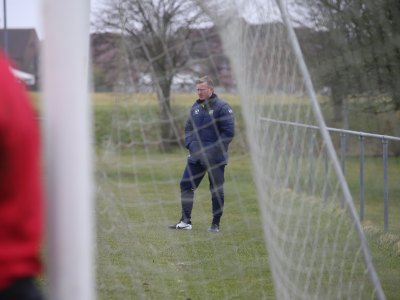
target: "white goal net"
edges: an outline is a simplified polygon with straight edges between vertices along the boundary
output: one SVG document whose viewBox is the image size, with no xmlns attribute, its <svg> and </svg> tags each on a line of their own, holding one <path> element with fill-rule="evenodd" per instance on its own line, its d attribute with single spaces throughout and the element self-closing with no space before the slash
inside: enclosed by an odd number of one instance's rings
<svg viewBox="0 0 400 300">
<path fill-rule="evenodd" d="M 365 237 L 337 159 L 318 104 L 318 94 L 314 89 L 291 23 L 302 15 L 301 4 L 270 1 L 203 1 L 191 3 L 184 1 L 144 1 L 108 1 L 102 12 L 103 23 L 113 30 L 100 32 L 92 39 L 93 65 L 104 69 L 94 69 L 93 76 L 101 88 L 113 89 L 111 93 L 98 93 L 93 97 L 96 122 L 97 286 L 99 299 L 385 299 L 367 247 Z M 211 220 L 211 198 L 206 177 L 196 191 L 192 216 L 193 230 L 180 231 L 167 228 L 180 219 L 180 182 L 188 154 L 182 142 L 188 111 L 196 99 L 195 80 L 204 75 L 210 75 L 216 83 L 216 94 L 230 104 L 235 114 L 236 134 L 229 148 L 230 158 L 225 174 L 225 208 L 218 235 L 206 232 Z M 297 124 L 315 125 L 318 130 Z"/>
</svg>

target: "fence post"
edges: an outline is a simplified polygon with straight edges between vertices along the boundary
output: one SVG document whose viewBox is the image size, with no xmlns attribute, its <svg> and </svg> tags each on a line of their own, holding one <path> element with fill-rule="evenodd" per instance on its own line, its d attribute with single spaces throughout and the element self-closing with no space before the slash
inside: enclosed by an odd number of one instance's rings
<svg viewBox="0 0 400 300">
<path fill-rule="evenodd" d="M 314 167 L 313 162 L 314 143 L 315 135 L 315 131 L 311 129 L 311 133 L 309 141 L 308 161 L 308 182 L 309 192 L 312 194 L 314 191 L 314 184 L 315 184 L 313 180 L 313 171 Z"/>
<path fill-rule="evenodd" d="M 389 219 L 388 213 L 389 215 L 388 206 L 388 156 L 388 140 L 384 138 L 382 139 L 383 149 L 383 157 L 384 187 L 384 230 L 387 231 L 389 226 L 388 225 L 388 217 Z"/>
<path fill-rule="evenodd" d="M 285 132 L 284 141 L 284 148 L 283 148 L 285 153 L 284 157 L 285 175 L 284 173 L 285 177 L 284 187 L 287 188 L 289 185 L 290 173 L 288 165 L 289 165 L 288 159 L 289 155 L 288 143 L 288 139 L 289 139 L 286 133 Z"/>
<path fill-rule="evenodd" d="M 328 199 L 329 191 L 329 163 L 328 159 L 329 159 L 326 147 L 324 144 L 323 146 L 324 168 L 324 183 L 323 190 L 324 200 L 326 200 Z"/>
<path fill-rule="evenodd" d="M 359 171 L 360 181 L 360 218 L 361 222 L 363 221 L 364 217 L 364 137 L 365 136 L 361 135 L 359 137 L 359 147 L 360 155 L 359 153 L 360 161 L 360 167 Z"/>
<path fill-rule="evenodd" d="M 347 137 L 346 133 L 342 131 L 341 133 L 340 131 L 340 154 L 341 168 L 344 176 L 344 178 L 346 174 L 345 165 L 346 154 L 347 146 Z M 341 205 L 343 209 L 345 201 L 345 200 L 343 194 Z"/>
<path fill-rule="evenodd" d="M 340 135 L 340 158 L 342 171 L 345 176 L 345 162 L 346 156 L 347 140 L 347 136 L 345 132 L 341 132 Z"/>
</svg>

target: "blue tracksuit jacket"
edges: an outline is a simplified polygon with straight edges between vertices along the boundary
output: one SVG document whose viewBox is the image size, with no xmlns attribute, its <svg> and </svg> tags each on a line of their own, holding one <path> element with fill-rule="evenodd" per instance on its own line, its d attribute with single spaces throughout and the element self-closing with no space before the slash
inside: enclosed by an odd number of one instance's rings
<svg viewBox="0 0 400 300">
<path fill-rule="evenodd" d="M 185 126 L 185 145 L 190 153 L 188 159 L 189 163 L 200 163 L 209 165 L 220 164 L 227 164 L 228 160 L 228 146 L 234 136 L 234 116 L 233 111 L 229 104 L 222 100 L 214 93 L 208 100 L 197 100 L 193 105 L 190 111 L 190 114 Z"/>
</svg>

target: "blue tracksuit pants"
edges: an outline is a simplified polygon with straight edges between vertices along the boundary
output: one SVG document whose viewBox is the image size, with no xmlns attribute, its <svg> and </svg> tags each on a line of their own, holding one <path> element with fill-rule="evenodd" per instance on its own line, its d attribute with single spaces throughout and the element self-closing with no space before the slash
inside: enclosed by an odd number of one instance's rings
<svg viewBox="0 0 400 300">
<path fill-rule="evenodd" d="M 224 191 L 223 189 L 225 164 L 213 165 L 207 165 L 200 163 L 202 162 L 194 163 L 188 162 L 185 169 L 180 183 L 181 195 L 182 216 L 181 220 L 184 222 L 189 223 L 191 219 L 191 215 L 194 199 L 194 192 L 200 184 L 206 173 L 208 173 L 209 183 L 209 188 L 211 193 L 213 218 L 212 223 L 219 225 L 221 217 L 223 213 L 224 203 Z"/>
</svg>

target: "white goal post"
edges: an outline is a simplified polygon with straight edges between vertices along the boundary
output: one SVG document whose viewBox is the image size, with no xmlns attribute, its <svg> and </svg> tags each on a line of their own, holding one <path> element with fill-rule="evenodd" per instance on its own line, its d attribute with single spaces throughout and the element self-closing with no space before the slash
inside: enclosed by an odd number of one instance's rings
<svg viewBox="0 0 400 300">
<path fill-rule="evenodd" d="M 45 149 L 45 172 L 47 192 L 47 203 L 46 277 L 48 281 L 48 299 L 66 300 L 70 299 L 90 300 L 95 299 L 94 268 L 95 241 L 94 236 L 94 203 L 92 193 L 92 163 L 91 136 L 91 115 L 89 91 L 89 23 L 90 9 L 89 1 L 74 0 L 64 1 L 43 0 L 42 7 L 44 38 L 42 53 L 43 122 Z"/>
</svg>

